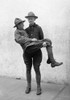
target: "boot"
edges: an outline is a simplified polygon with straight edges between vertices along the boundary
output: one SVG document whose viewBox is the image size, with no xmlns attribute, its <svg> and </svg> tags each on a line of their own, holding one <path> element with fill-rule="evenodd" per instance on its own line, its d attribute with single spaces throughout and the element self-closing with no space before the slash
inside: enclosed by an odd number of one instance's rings
<svg viewBox="0 0 70 100">
<path fill-rule="evenodd" d="M 26 74 L 27 82 L 27 86 L 25 92 L 26 94 L 30 93 L 31 89 L 31 72 L 27 71 Z"/>
<path fill-rule="evenodd" d="M 50 58 L 48 58 L 47 63 L 48 64 L 52 63 L 51 62 Z"/>
<path fill-rule="evenodd" d="M 31 89 L 31 84 L 27 84 L 29 85 L 27 86 L 25 92 L 26 94 L 30 93 Z"/>
<path fill-rule="evenodd" d="M 52 63 L 51 62 L 49 58 L 48 57 L 47 64 L 50 64 L 51 63 L 51 67 L 59 66 L 63 64 L 63 62 L 59 62 L 61 63 L 54 61 Z"/>
<path fill-rule="evenodd" d="M 41 76 L 39 72 L 36 76 L 37 88 L 37 93 L 35 94 L 40 95 L 41 93 L 41 85 L 40 84 L 41 80 Z"/>
<path fill-rule="evenodd" d="M 57 62 L 55 61 L 51 63 L 51 67 L 54 68 L 55 66 L 59 66 L 63 64 L 63 62 Z"/>
<path fill-rule="evenodd" d="M 41 85 L 37 86 L 37 93 L 35 94 L 40 95 L 41 93 L 41 86 L 39 86 Z"/>
<path fill-rule="evenodd" d="M 48 53 L 48 57 L 49 59 L 47 61 L 48 64 L 52 63 L 51 64 L 52 69 L 53 67 L 62 65 L 63 63 L 64 62 L 60 62 L 60 63 L 55 61 L 54 56 L 53 58 L 52 46 L 49 46 L 46 48 Z"/>
</svg>

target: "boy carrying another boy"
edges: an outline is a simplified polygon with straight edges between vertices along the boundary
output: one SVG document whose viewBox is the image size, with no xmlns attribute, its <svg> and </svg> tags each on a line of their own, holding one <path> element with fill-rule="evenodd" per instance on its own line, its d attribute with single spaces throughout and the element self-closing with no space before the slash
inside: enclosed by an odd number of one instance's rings
<svg viewBox="0 0 70 100">
<path fill-rule="evenodd" d="M 35 94 L 40 95 L 41 93 L 41 85 L 40 84 L 41 80 L 41 76 L 39 67 L 42 60 L 42 55 L 40 53 L 42 52 L 38 52 L 42 47 L 46 47 L 46 49 L 48 53 L 48 58 L 47 63 L 52 65 L 50 66 L 52 67 L 59 66 L 63 64 L 62 62 L 58 63 L 60 62 L 56 62 L 53 56 L 52 48 L 52 44 L 51 40 L 47 39 L 43 39 L 39 40 L 35 38 L 29 38 L 28 33 L 24 30 L 23 26 L 24 28 L 24 24 L 25 20 L 24 21 L 19 18 L 16 18 L 14 22 L 15 24 L 14 28 L 15 27 L 16 27 L 15 34 L 15 41 L 20 44 L 24 52 L 23 55 L 24 61 L 26 65 L 26 73 L 27 83 L 27 87 L 25 93 L 26 91 L 26 94 L 30 93 L 31 89 L 31 71 L 32 63 L 32 59 L 33 57 L 33 62 L 35 73 L 36 71 L 36 75 L 37 89 L 37 93 Z M 36 63 L 37 60 L 38 63 Z"/>
</svg>

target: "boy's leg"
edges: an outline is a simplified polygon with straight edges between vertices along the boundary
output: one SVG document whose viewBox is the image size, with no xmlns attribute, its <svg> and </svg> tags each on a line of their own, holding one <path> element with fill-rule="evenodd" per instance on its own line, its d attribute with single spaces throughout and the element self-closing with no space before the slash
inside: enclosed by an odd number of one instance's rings
<svg viewBox="0 0 70 100">
<path fill-rule="evenodd" d="M 35 42 L 32 44 L 28 45 L 25 51 L 29 53 L 30 55 L 30 53 L 34 53 L 35 52 L 43 47 L 43 42 L 37 41 L 39 42 Z"/>
<path fill-rule="evenodd" d="M 59 66 L 63 64 L 63 62 L 56 62 L 54 58 L 52 48 L 52 44 L 51 40 L 47 39 L 42 40 L 45 41 L 47 45 L 44 44 L 45 47 L 46 45 L 46 49 L 48 53 L 48 58 L 47 63 L 50 64 L 51 62 L 51 67 Z"/>
<path fill-rule="evenodd" d="M 29 55 L 24 53 L 23 57 L 24 59 L 24 61 L 26 65 L 26 74 L 27 86 L 25 92 L 26 94 L 30 93 L 31 89 L 31 71 L 32 65 L 32 61 L 31 57 L 27 56 Z"/>
<path fill-rule="evenodd" d="M 29 53 L 32 53 L 42 48 L 42 47 L 46 47 L 47 45 L 51 45 L 51 41 L 49 42 L 48 40 L 44 39 L 42 40 L 38 40 L 31 43 L 26 47 L 25 51 Z"/>
<path fill-rule="evenodd" d="M 40 95 L 41 93 L 41 77 L 40 68 L 40 64 L 42 60 L 42 54 L 41 50 L 37 50 L 39 51 L 36 51 L 33 57 L 33 61 L 34 69 L 36 74 L 36 78 L 37 88 L 37 93 L 35 94 Z"/>
<path fill-rule="evenodd" d="M 48 58 L 47 63 L 50 64 L 51 62 L 51 67 L 59 66 L 63 64 L 62 62 L 56 62 L 53 55 L 52 46 L 47 46 L 46 49 L 48 53 L 48 56 L 49 60 Z"/>
</svg>

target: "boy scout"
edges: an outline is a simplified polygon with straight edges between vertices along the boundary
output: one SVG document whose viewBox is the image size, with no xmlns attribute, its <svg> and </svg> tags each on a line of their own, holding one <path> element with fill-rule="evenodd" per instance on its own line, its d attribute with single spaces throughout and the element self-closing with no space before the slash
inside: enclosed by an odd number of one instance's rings
<svg viewBox="0 0 70 100">
<path fill-rule="evenodd" d="M 40 85 L 41 80 L 40 67 L 40 66 L 42 59 L 42 53 L 40 48 L 39 50 L 30 55 L 26 54 L 24 54 L 24 57 L 27 68 L 27 80 L 28 84 L 26 89 L 26 93 L 29 93 L 31 89 L 31 70 L 32 64 L 33 62 L 35 72 L 36 74 L 37 89 L 37 95 L 41 94 L 41 83 Z M 38 17 L 32 12 L 29 12 L 27 16 L 24 17 L 27 18 L 29 23 L 29 27 L 25 29 L 27 30 L 26 31 L 28 34 L 29 38 L 33 38 L 35 40 L 40 40 L 44 39 L 44 37 L 43 32 L 41 27 L 35 23 L 35 21 Z M 54 67 L 55 66 L 59 66 L 63 63 L 61 61 L 60 63 L 55 61 L 54 56 L 53 58 L 52 46 L 50 45 L 51 46 L 47 46 L 48 58 L 47 63 Z M 52 41 L 50 40 L 48 39 L 48 41 Z"/>
<path fill-rule="evenodd" d="M 28 52 L 24 52 L 23 57 L 24 57 L 24 61 L 26 65 L 26 69 L 27 81 L 27 87 L 25 92 L 28 93 L 31 91 L 31 73 L 32 61 L 32 57 L 34 57 L 33 60 L 34 60 L 33 63 L 35 66 L 35 64 L 36 58 L 37 60 L 40 65 L 41 60 L 40 59 L 38 56 L 39 59 L 38 59 L 33 55 L 35 55 L 37 51 L 38 53 L 37 55 L 39 56 L 38 54 L 40 54 L 39 52 L 40 48 L 44 46 L 49 46 L 47 47 L 51 46 L 51 42 L 47 39 L 47 43 L 45 38 L 44 40 L 43 38 L 43 42 L 42 40 L 38 40 L 30 38 L 28 38 L 29 36 L 28 35 L 23 28 L 24 24 L 22 23 L 26 22 L 21 20 L 22 19 L 16 18 L 15 21 L 15 26 L 13 26 L 17 28 L 15 32 L 15 38 L 16 42 L 18 42 L 22 47 L 24 51 L 26 51 L 26 48 L 35 44 L 35 45 L 33 48 L 35 47 L 35 49 L 36 48 L 38 48 L 34 51 L 36 52 L 30 53 Z M 40 83 L 41 77 L 40 79 L 41 75 L 40 77 L 38 75 L 37 77 L 38 73 L 36 76 L 37 84 L 37 95 L 41 94 L 41 88 Z M 61 65 L 61 63 L 57 63 L 57 61 L 55 64 L 51 64 L 52 68 L 53 67 Z M 39 68 L 36 68 L 34 67 L 35 71 L 37 71 L 37 69 L 40 76 L 39 64 L 38 66 L 36 63 L 36 66 Z M 51 63 L 48 59 L 47 63 L 50 64 Z M 46 44 L 41 44 L 45 41 Z M 42 59 L 42 58 L 40 55 L 41 59 Z M 37 47 L 36 47 L 35 46 L 37 45 Z M 32 46 L 31 48 L 32 50 Z"/>
</svg>

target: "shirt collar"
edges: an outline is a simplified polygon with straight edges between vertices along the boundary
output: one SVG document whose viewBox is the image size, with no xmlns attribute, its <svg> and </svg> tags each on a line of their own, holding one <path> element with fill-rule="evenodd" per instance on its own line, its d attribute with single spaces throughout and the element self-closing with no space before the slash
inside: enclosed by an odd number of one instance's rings
<svg viewBox="0 0 70 100">
<path fill-rule="evenodd" d="M 35 22 L 33 25 L 29 25 L 30 29 L 32 27 L 38 26 L 37 25 Z"/>
<path fill-rule="evenodd" d="M 21 29 L 16 29 L 20 32 L 25 31 L 24 29 L 20 30 Z"/>
</svg>

